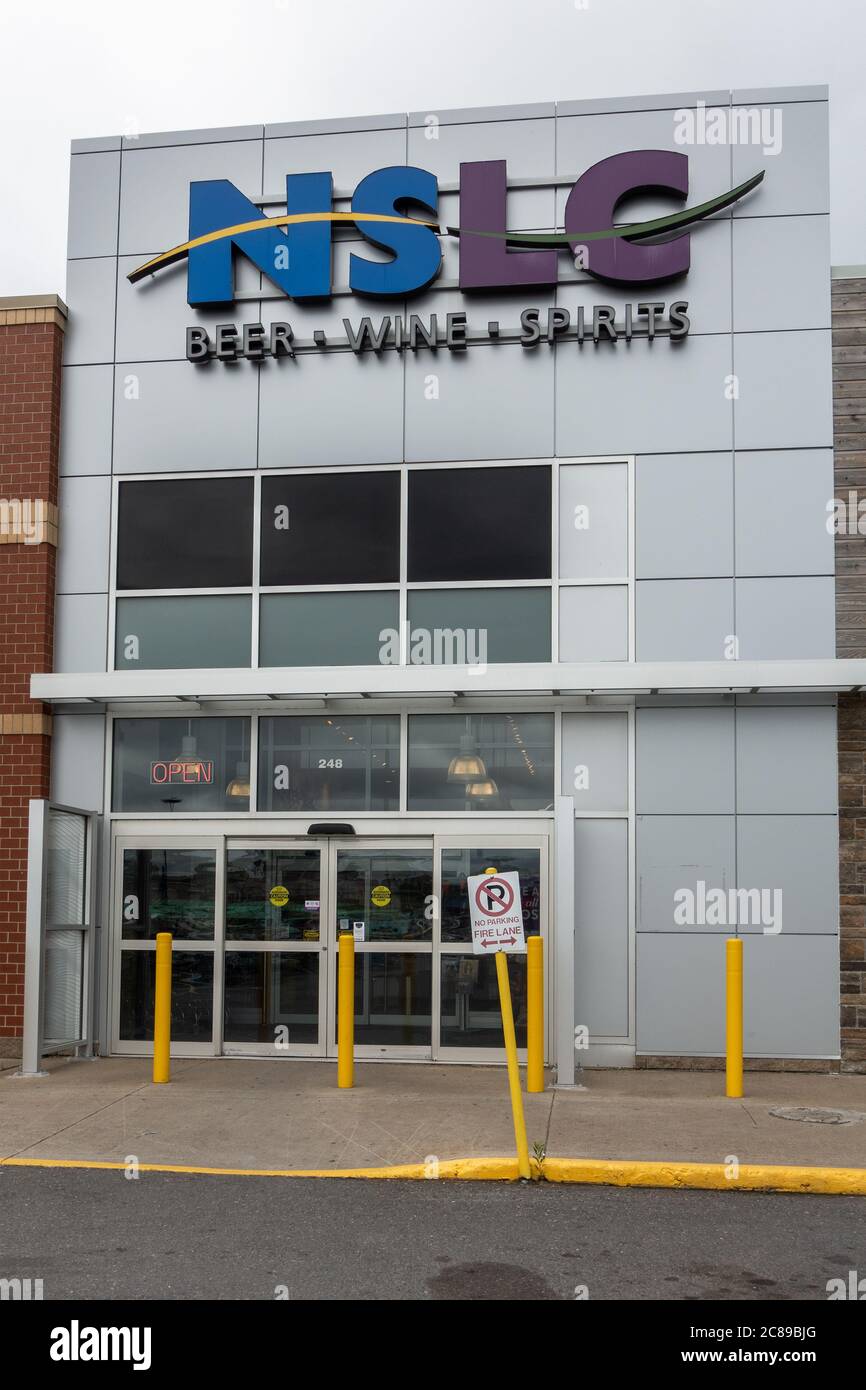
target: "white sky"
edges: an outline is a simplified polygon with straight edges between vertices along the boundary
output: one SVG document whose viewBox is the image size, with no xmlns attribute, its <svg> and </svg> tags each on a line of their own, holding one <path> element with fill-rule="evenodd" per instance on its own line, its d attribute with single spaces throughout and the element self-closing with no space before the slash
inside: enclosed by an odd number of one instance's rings
<svg viewBox="0 0 866 1390">
<path fill-rule="evenodd" d="M 830 83 L 831 92 L 832 259 L 835 264 L 866 263 L 866 5 L 863 0 L 235 0 L 153 0 L 133 5 L 120 0 L 0 0 L 0 295 L 64 292 L 69 140 L 75 137 L 322 118 L 387 112 L 714 89 Z"/>
</svg>

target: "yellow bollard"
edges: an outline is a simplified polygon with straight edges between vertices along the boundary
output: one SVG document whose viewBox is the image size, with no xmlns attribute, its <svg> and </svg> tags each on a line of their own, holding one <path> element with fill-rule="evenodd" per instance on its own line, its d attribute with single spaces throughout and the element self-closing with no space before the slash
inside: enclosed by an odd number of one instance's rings
<svg viewBox="0 0 866 1390">
<path fill-rule="evenodd" d="M 740 1099 L 743 1095 L 743 941 L 737 937 L 726 940 L 726 1097 Z"/>
<path fill-rule="evenodd" d="M 539 1093 L 544 1091 L 544 997 L 543 944 L 541 936 L 532 936 L 527 941 L 527 1093 Z"/>
<path fill-rule="evenodd" d="M 156 939 L 153 1071 L 153 1082 L 157 1084 L 168 1083 L 170 1079 L 171 992 L 172 954 L 172 933 L 158 933 Z"/>
<path fill-rule="evenodd" d="M 506 954 L 500 950 L 495 956 L 504 1036 L 508 1068 L 508 1074 L 518 1161 L 519 1177 L 527 1179 L 531 1177 L 525 1121 L 521 1091 L 515 1032 Z"/>
<path fill-rule="evenodd" d="M 338 1088 L 353 1088 L 354 1081 L 354 936 L 350 933 L 341 933 L 339 939 L 338 984 Z"/>
</svg>

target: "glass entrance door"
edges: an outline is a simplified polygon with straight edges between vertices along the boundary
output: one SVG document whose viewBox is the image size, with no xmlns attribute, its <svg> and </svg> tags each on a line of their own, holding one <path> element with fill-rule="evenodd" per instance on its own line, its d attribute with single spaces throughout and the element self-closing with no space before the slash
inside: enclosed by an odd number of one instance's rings
<svg viewBox="0 0 866 1390">
<path fill-rule="evenodd" d="M 225 950 L 222 1019 L 222 1050 L 228 1054 L 275 1052 L 282 1055 L 320 1054 L 324 1049 L 324 1033 L 320 1021 L 326 996 L 327 976 L 323 916 L 322 848 L 308 843 L 270 841 L 255 845 L 229 841 L 227 846 L 225 876 Z"/>
<path fill-rule="evenodd" d="M 355 1038 L 356 1056 L 432 1057 L 434 896 L 433 891 L 433 848 L 431 839 L 332 844 L 330 852 L 332 890 L 331 933 L 335 948 L 340 932 L 352 932 L 355 939 Z M 329 1052 L 336 1053 L 336 982 L 330 989 Z"/>
</svg>

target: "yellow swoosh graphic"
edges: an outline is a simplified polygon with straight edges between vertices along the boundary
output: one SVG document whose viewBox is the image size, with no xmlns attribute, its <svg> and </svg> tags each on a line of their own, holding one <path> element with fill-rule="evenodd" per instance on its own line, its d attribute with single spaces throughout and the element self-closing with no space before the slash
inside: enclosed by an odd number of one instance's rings
<svg viewBox="0 0 866 1390">
<path fill-rule="evenodd" d="M 370 222 L 407 224 L 430 228 L 438 232 L 441 225 L 437 222 L 410 218 L 396 215 L 354 212 L 313 212 L 262 218 L 237 224 L 208 233 L 179 245 L 156 257 L 129 273 L 127 277 L 132 284 L 143 277 L 180 260 L 191 250 L 226 238 L 230 238 L 247 232 L 312 222 Z"/>
</svg>

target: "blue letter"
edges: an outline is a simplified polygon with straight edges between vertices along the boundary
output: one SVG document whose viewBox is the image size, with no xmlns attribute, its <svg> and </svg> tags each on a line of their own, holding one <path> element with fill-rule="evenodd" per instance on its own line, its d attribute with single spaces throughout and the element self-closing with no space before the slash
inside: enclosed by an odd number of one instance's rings
<svg viewBox="0 0 866 1390">
<path fill-rule="evenodd" d="M 357 293 L 379 296 L 403 296 L 425 288 L 438 274 L 441 263 L 441 249 L 435 232 L 429 228 L 407 224 L 366 222 L 359 218 L 357 225 L 365 237 L 374 244 L 394 252 L 394 259 L 384 264 L 370 261 L 354 254 L 350 255 L 350 288 Z M 438 195 L 437 179 L 431 173 L 413 166 L 391 166 L 373 172 L 360 181 L 354 193 L 352 211 L 391 214 L 404 211 L 407 203 L 421 204 L 435 215 Z"/>
<path fill-rule="evenodd" d="M 233 252 L 235 247 L 284 292 L 295 299 L 330 295 L 330 266 L 331 224 L 326 221 L 284 228 L 268 222 L 263 228 L 220 239 L 189 251 L 188 265 L 188 304 L 230 303 L 234 297 Z M 266 215 L 228 180 L 210 180 L 190 183 L 189 240 L 244 222 L 266 219 Z M 331 211 L 331 173 L 318 173 L 287 178 L 287 212 Z"/>
</svg>

